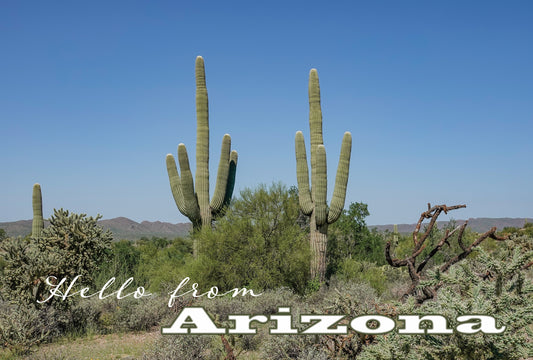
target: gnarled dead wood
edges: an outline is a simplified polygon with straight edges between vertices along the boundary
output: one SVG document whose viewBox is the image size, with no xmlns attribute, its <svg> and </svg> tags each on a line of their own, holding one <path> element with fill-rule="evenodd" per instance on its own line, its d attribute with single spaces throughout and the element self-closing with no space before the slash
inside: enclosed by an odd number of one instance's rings
<svg viewBox="0 0 533 360">
<path fill-rule="evenodd" d="M 443 285 L 441 284 L 418 288 L 422 275 L 423 270 L 428 263 L 441 249 L 445 244 L 450 245 L 449 240 L 453 235 L 457 234 L 457 240 L 462 252 L 457 255 L 438 268 L 441 273 L 447 272 L 451 266 L 464 259 L 478 246 L 485 240 L 489 238 L 500 241 L 505 241 L 508 237 L 503 237 L 496 235 L 496 226 L 478 237 L 473 243 L 468 246 L 464 245 L 463 238 L 464 232 L 468 222 L 458 226 L 451 231 L 447 230 L 445 234 L 431 251 L 429 251 L 422 261 L 417 265 L 417 259 L 426 247 L 426 241 L 431 233 L 436 223 L 437 219 L 443 211 L 446 215 L 449 211 L 466 207 L 466 205 L 457 205 L 451 206 L 441 205 L 431 206 L 428 202 L 428 210 L 422 213 L 420 217 L 413 233 L 413 248 L 411 254 L 403 259 L 399 259 L 391 257 L 391 241 L 387 242 L 385 249 L 385 254 L 387 262 L 394 267 L 407 267 L 409 275 L 411 279 L 411 284 L 402 297 L 402 300 L 406 300 L 410 296 L 415 296 L 416 303 L 420 305 L 426 300 L 434 298 L 438 289 Z M 420 231 L 423 221 L 427 219 L 431 219 L 424 233 L 420 235 Z"/>
</svg>

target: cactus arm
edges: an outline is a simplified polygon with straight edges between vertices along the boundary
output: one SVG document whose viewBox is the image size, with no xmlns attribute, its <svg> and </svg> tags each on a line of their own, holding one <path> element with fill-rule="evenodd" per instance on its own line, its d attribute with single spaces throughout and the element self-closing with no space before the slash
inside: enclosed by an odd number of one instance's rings
<svg viewBox="0 0 533 360">
<path fill-rule="evenodd" d="M 316 166 L 316 153 L 318 145 L 323 145 L 322 126 L 322 117 L 320 95 L 320 89 L 318 75 L 316 69 L 311 69 L 309 76 L 308 94 L 309 96 L 309 118 L 311 141 L 310 155 L 311 157 L 311 196 L 313 201 L 315 201 L 315 196 L 316 180 L 315 176 Z"/>
<path fill-rule="evenodd" d="M 323 144 L 322 127 L 322 114 L 321 110 L 320 89 L 318 75 L 316 69 L 311 69 L 309 79 L 309 95 L 310 115 L 311 147 Z"/>
<path fill-rule="evenodd" d="M 345 132 L 342 142 L 340 156 L 337 171 L 334 190 L 328 216 L 328 223 L 330 224 L 336 221 L 341 214 L 344 206 L 348 179 L 352 142 L 351 132 Z"/>
<path fill-rule="evenodd" d="M 176 204 L 178 208 L 181 213 L 188 217 L 188 213 L 187 213 L 182 192 L 181 185 L 181 181 L 179 175 L 174 157 L 170 154 L 167 154 L 166 159 L 167 172 L 168 174 L 172 193 Z"/>
<path fill-rule="evenodd" d="M 206 85 L 204 61 L 202 57 L 198 56 L 195 64 L 196 86 L 196 101 L 197 123 L 196 161 L 196 168 L 195 181 L 199 208 L 203 225 L 211 226 L 211 220 L 212 216 L 209 201 L 209 128 L 208 105 L 208 97 Z"/>
<path fill-rule="evenodd" d="M 213 212 L 213 217 L 220 217 L 224 215 L 227 209 L 230 204 L 232 196 L 234 189 L 235 182 L 236 170 L 238 155 L 237 151 L 233 150 L 230 155 L 226 188 L 224 193 L 224 197 L 222 205 L 219 210 Z"/>
<path fill-rule="evenodd" d="M 201 223 L 200 211 L 197 198 L 194 189 L 194 183 L 192 175 L 190 168 L 188 156 L 186 148 L 184 144 L 179 144 L 178 149 L 178 158 L 179 164 L 181 171 L 181 189 L 183 196 L 185 212 L 186 216 L 195 224 Z"/>
<path fill-rule="evenodd" d="M 320 226 L 324 225 L 327 221 L 327 212 L 328 214 L 327 205 L 327 174 L 326 155 L 325 148 L 322 144 L 317 146 L 316 161 L 316 170 L 315 174 L 316 178 L 315 183 L 316 183 L 315 198 L 315 207 L 316 225 Z"/>
<path fill-rule="evenodd" d="M 167 155 L 167 169 L 174 198 L 179 210 L 193 222 L 193 229 L 197 230 L 203 227 L 211 227 L 213 218 L 222 215 L 225 207 L 229 204 L 234 189 L 237 158 L 236 151 L 231 152 L 231 139 L 229 135 L 225 135 L 223 139 L 215 191 L 210 203 L 209 188 L 209 113 L 204 61 L 202 57 L 198 56 L 195 63 L 196 95 L 197 132 L 196 141 L 196 171 L 194 179 L 190 168 L 188 154 L 184 145 L 180 144 L 178 148 L 178 162 L 181 169 L 179 173 L 174 159 L 171 155 Z M 195 246 L 194 254 L 197 254 Z"/>
<path fill-rule="evenodd" d="M 40 184 L 36 183 L 33 187 L 32 200 L 33 213 L 32 228 L 32 237 L 39 237 L 44 227 L 44 222 L 42 212 L 42 200 L 41 189 Z"/>
<path fill-rule="evenodd" d="M 226 191 L 230 165 L 231 139 L 230 135 L 225 134 L 223 138 L 220 158 L 215 189 L 215 191 L 212 199 L 210 205 L 213 213 L 218 213 L 221 209 L 223 205 Z"/>
<path fill-rule="evenodd" d="M 226 186 L 226 190 L 223 205 L 222 210 L 219 214 L 223 214 L 225 208 L 229 206 L 232 196 L 234 190 L 236 174 L 236 170 L 238 159 L 238 155 L 237 151 L 233 150 L 230 155 L 228 178 Z"/>
<path fill-rule="evenodd" d="M 299 201 L 302 212 L 306 215 L 310 215 L 313 210 L 313 203 L 311 197 L 311 193 L 309 187 L 309 174 L 307 158 L 304 138 L 302 132 L 298 131 L 295 137 L 295 146 L 297 169 L 297 177 Z"/>
</svg>

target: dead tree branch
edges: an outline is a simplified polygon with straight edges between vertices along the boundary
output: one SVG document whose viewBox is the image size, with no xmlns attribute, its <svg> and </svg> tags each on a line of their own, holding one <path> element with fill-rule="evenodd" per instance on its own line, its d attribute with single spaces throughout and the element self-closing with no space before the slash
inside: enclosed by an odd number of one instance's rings
<svg viewBox="0 0 533 360">
<path fill-rule="evenodd" d="M 391 254 L 391 241 L 387 242 L 385 249 L 385 256 L 388 263 L 394 267 L 407 267 L 409 275 L 411 279 L 411 284 L 402 297 L 404 301 L 410 296 L 415 296 L 416 303 L 420 305 L 426 300 L 434 298 L 438 289 L 443 285 L 438 283 L 436 286 L 419 288 L 423 270 L 428 263 L 442 248 L 446 244 L 450 246 L 449 240 L 453 235 L 457 234 L 457 240 L 462 252 L 451 259 L 439 268 L 441 273 L 447 272 L 451 266 L 464 259 L 478 246 L 485 240 L 489 238 L 500 241 L 504 241 L 508 238 L 496 235 L 496 226 L 485 233 L 480 235 L 470 246 L 466 246 L 463 241 L 463 237 L 467 222 L 451 231 L 447 230 L 443 237 L 440 239 L 434 248 L 429 251 L 422 261 L 417 266 L 417 259 L 422 253 L 427 246 L 426 242 L 430 235 L 435 225 L 440 214 L 444 212 L 446 215 L 449 211 L 467 207 L 464 205 L 455 205 L 449 207 L 445 205 L 437 205 L 432 207 L 428 202 L 428 210 L 422 213 L 420 217 L 413 233 L 413 248 L 410 255 L 403 259 L 393 258 Z M 423 221 L 427 219 L 431 219 L 424 233 L 420 235 L 420 231 Z"/>
</svg>

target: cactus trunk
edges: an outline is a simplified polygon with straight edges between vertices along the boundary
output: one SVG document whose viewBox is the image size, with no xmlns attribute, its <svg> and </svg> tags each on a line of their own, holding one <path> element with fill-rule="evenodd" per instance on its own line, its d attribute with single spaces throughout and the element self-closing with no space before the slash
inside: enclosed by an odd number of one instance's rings
<svg viewBox="0 0 533 360">
<path fill-rule="evenodd" d="M 316 221 L 315 214 L 313 213 L 310 220 L 310 243 L 312 259 L 311 257 L 310 271 L 311 279 L 317 279 L 321 282 L 325 282 L 325 277 L 327 265 L 326 259 L 327 241 L 327 234 L 328 224 L 326 223 L 321 226 L 317 226 Z"/>
<path fill-rule="evenodd" d="M 300 208 L 304 214 L 310 216 L 310 244 L 312 255 L 310 270 L 311 278 L 324 282 L 327 264 L 327 233 L 328 225 L 334 223 L 341 215 L 344 205 L 347 187 L 351 150 L 351 134 L 347 131 L 343 137 L 339 162 L 331 205 L 327 207 L 327 169 L 325 148 L 323 144 L 322 127 L 322 116 L 320 100 L 320 88 L 316 69 L 311 69 L 309 79 L 309 105 L 310 109 L 309 118 L 311 138 L 311 189 L 309 185 L 309 174 L 304 137 L 300 131 L 296 132 L 295 145 L 297 168 L 297 174 Z"/>
<path fill-rule="evenodd" d="M 179 211 L 191 220 L 194 230 L 211 227 L 213 219 L 223 215 L 231 199 L 234 187 L 237 161 L 238 157 L 236 151 L 231 151 L 231 138 L 227 133 L 223 138 L 215 192 L 210 203 L 209 198 L 209 121 L 208 98 L 205 75 L 204 59 L 198 55 L 195 66 L 196 86 L 197 133 L 196 152 L 196 172 L 194 181 L 190 168 L 187 151 L 184 144 L 178 145 L 178 160 L 181 171 L 181 177 L 178 171 L 174 157 L 169 153 L 166 158 L 167 171 L 173 196 Z M 199 246 L 195 242 L 193 249 L 196 258 Z"/>
<path fill-rule="evenodd" d="M 41 189 L 40 184 L 36 183 L 33 187 L 32 202 L 33 209 L 32 232 L 32 237 L 36 238 L 40 236 L 42 231 L 44 227 L 44 223 L 42 211 L 42 200 Z"/>
</svg>

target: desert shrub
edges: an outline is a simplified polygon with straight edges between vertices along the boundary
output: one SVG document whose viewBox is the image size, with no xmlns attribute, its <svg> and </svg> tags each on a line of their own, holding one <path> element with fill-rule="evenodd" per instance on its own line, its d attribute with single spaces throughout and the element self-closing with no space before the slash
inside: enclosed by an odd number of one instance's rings
<svg viewBox="0 0 533 360">
<path fill-rule="evenodd" d="M 349 280 L 367 283 L 375 289 L 381 295 L 387 288 L 386 267 L 384 266 L 378 266 L 374 263 L 364 261 L 360 261 L 346 257 L 340 264 L 336 277 L 341 280 Z"/>
<path fill-rule="evenodd" d="M 155 295 L 150 297 L 139 299 L 128 298 L 117 301 L 116 321 L 114 324 L 115 330 L 128 331 L 144 331 L 149 330 L 160 323 L 163 318 L 170 312 L 165 299 Z"/>
<path fill-rule="evenodd" d="M 141 252 L 138 246 L 134 246 L 133 242 L 126 240 L 121 240 L 112 243 L 110 251 L 109 260 L 102 263 L 94 276 L 95 280 L 95 287 L 100 288 L 112 277 L 116 277 L 116 283 L 123 284 L 129 277 L 134 277 L 134 280 L 131 285 L 132 287 L 145 284 L 140 283 L 135 275 L 140 262 Z"/>
<path fill-rule="evenodd" d="M 70 311 L 71 321 L 69 330 L 73 333 L 81 334 L 90 333 L 103 333 L 100 322 L 100 318 L 104 308 L 103 303 L 105 301 L 97 298 L 92 298 L 88 299 L 84 299 L 73 305 Z"/>
<path fill-rule="evenodd" d="M 334 279 L 331 283 L 329 289 L 324 294 L 320 296 L 321 301 L 317 304 L 320 310 L 327 309 L 329 313 L 338 314 L 344 314 L 352 316 L 357 316 L 363 314 L 374 313 L 376 310 L 376 305 L 380 303 L 380 299 L 377 294 L 376 290 L 368 284 L 354 281 L 338 280 Z"/>
<path fill-rule="evenodd" d="M 307 234 L 297 223 L 299 211 L 297 198 L 293 195 L 282 184 L 275 184 L 268 188 L 260 185 L 256 190 L 246 189 L 241 191 L 240 198 L 233 202 L 225 217 L 217 221 L 215 229 L 203 229 L 194 235 L 198 239 L 200 256 L 191 269 L 191 278 L 200 284 L 216 285 L 221 289 L 231 289 L 237 287 L 247 287 L 255 290 L 270 289 L 286 286 L 300 293 L 305 291 L 309 270 L 309 243 Z"/>
<path fill-rule="evenodd" d="M 242 299 L 245 305 L 244 312 L 249 313 L 269 315 L 277 313 L 278 307 L 283 306 L 288 306 L 294 309 L 300 307 L 302 303 L 302 299 L 299 295 L 287 288 L 279 288 L 277 289 L 264 291 L 261 296 L 250 299 Z"/>
<path fill-rule="evenodd" d="M 78 334 L 91 333 L 103 334 L 107 333 L 129 331 L 147 331 L 160 324 L 164 318 L 172 312 L 167 306 L 166 300 L 155 294 L 151 296 L 139 299 L 129 297 L 122 299 L 111 298 L 101 299 L 95 298 L 87 299 L 83 299 L 73 306 L 70 311 L 71 317 L 71 326 L 70 331 Z"/>
<path fill-rule="evenodd" d="M 36 306 L 36 296 L 34 295 L 37 289 L 35 285 L 47 276 L 50 270 L 50 263 L 53 259 L 49 251 L 41 254 L 35 241 L 18 237 L 16 238 L 6 238 L 0 245 L 0 254 L 5 264 L 2 276 L 0 279 L 1 284 L 0 293 L 3 299 L 8 300 L 12 300 L 18 303 L 27 306 Z"/>
<path fill-rule="evenodd" d="M 47 341 L 61 333 L 65 320 L 62 315 L 53 309 L 48 310 L 38 309 L 32 307 L 0 301 L 0 348 L 6 348 L 15 354 L 23 354 L 28 353 L 31 347 L 42 342 Z"/>
<path fill-rule="evenodd" d="M 260 353 L 262 358 L 276 360 L 308 358 L 309 352 L 314 350 L 314 344 L 315 336 L 303 335 L 296 336 L 292 335 L 276 335 L 274 336 L 267 336 L 260 348 Z"/>
<path fill-rule="evenodd" d="M 377 294 L 385 299 L 398 299 L 403 292 L 405 292 L 406 287 L 406 283 L 409 279 L 406 269 L 399 269 L 393 268 L 388 265 L 379 266 L 374 263 L 350 258 L 346 258 L 341 261 L 337 274 L 333 278 L 341 281 L 365 283 L 369 285 L 376 290 Z"/>
<path fill-rule="evenodd" d="M 138 265 L 135 272 L 135 278 L 138 284 L 144 286 L 152 292 L 159 292 L 166 291 L 176 286 L 176 280 L 191 275 L 187 273 L 188 264 L 192 261 L 192 238 L 177 238 L 173 240 L 169 240 L 160 238 L 154 238 L 150 239 L 142 239 L 135 244 L 140 253 L 140 257 Z"/>
<path fill-rule="evenodd" d="M 0 245 L 6 238 L 7 240 L 7 235 L 5 231 L 5 230 L 0 228 Z M 6 264 L 5 260 L 4 258 L 0 256 L 0 276 L 3 272 L 3 270 Z"/>
<path fill-rule="evenodd" d="M 533 354 L 532 332 L 530 327 L 533 322 L 533 284 L 527 280 L 525 266 L 533 257 L 533 252 L 524 250 L 517 246 L 509 246 L 508 251 L 504 251 L 496 256 L 481 250 L 475 259 L 471 259 L 452 269 L 447 274 L 431 273 L 431 278 L 426 282 L 430 284 L 443 283 L 436 300 L 424 302 L 421 306 L 416 306 L 413 298 L 397 308 L 398 313 L 409 314 L 439 314 L 448 319 L 450 328 L 457 326 L 456 317 L 465 314 L 481 314 L 493 316 L 499 326 L 506 325 L 506 331 L 500 334 L 484 334 L 472 335 L 455 332 L 449 335 L 399 335 L 395 333 L 377 337 L 377 345 L 365 347 L 360 359 L 514 359 L 525 359 Z"/>
<path fill-rule="evenodd" d="M 23 239 L 19 238 L 3 240 L 0 244 L 0 253 L 4 259 L 5 265 L 2 279 L 2 295 L 5 299 L 9 299 L 25 305 L 39 307 L 37 300 L 45 300 L 48 296 L 48 287 L 45 282 L 48 277 L 52 276 L 59 280 L 67 277 L 67 284 L 77 275 L 81 276 L 80 282 L 87 286 L 93 284 L 93 274 L 108 255 L 112 236 L 109 231 L 104 231 L 97 223 L 98 218 L 88 217 L 84 214 L 78 215 L 61 209 L 54 210 L 54 214 L 50 219 L 50 226 L 44 229 L 39 237 Z M 72 304 L 70 300 L 61 302 L 63 307 Z M 51 300 L 43 306 L 49 306 L 55 301 Z M 64 285 L 63 290 L 68 286 Z"/>
<path fill-rule="evenodd" d="M 152 348 L 145 353 L 142 358 L 144 360 L 163 360 L 172 359 L 195 360 L 203 360 L 218 359 L 222 349 L 216 349 L 220 351 L 215 351 L 213 343 L 217 341 L 216 336 L 199 335 L 175 336 L 167 336 L 161 335 Z"/>
<path fill-rule="evenodd" d="M 369 230 L 364 219 L 370 215 L 367 204 L 361 203 L 351 203 L 348 208 L 344 210 L 338 220 L 329 227 L 328 232 L 328 267 L 327 272 L 328 278 L 341 270 L 342 264 L 345 259 L 352 259 L 373 262 L 379 265 L 385 265 L 384 252 L 385 241 L 382 234 L 378 233 L 376 229 Z"/>
</svg>

